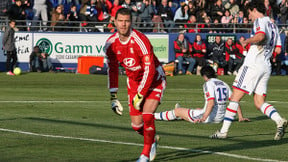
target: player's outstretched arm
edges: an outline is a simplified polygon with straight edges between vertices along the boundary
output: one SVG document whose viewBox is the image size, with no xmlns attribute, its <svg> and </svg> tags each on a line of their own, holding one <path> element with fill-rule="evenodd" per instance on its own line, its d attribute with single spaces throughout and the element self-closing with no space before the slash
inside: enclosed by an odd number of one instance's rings
<svg viewBox="0 0 288 162">
<path fill-rule="evenodd" d="M 123 108 L 120 102 L 117 97 L 117 93 L 113 92 L 111 94 L 111 105 L 112 109 L 116 114 L 121 116 L 123 111 Z"/>
<path fill-rule="evenodd" d="M 240 122 L 244 122 L 248 121 L 249 123 L 250 119 L 248 118 L 244 118 L 242 112 L 240 105 L 239 106 L 237 111 L 238 115 L 238 119 L 239 117 L 238 121 Z"/>
<path fill-rule="evenodd" d="M 244 40 L 242 44 L 244 47 L 249 44 L 254 43 L 258 43 L 264 40 L 265 38 L 265 34 L 263 33 L 258 33 L 252 37 L 245 40 L 245 42 Z"/>
<path fill-rule="evenodd" d="M 213 109 L 215 102 L 214 100 L 209 100 L 206 107 L 205 111 L 201 119 L 200 118 L 200 122 L 205 122 L 206 120 L 209 116 Z"/>
</svg>

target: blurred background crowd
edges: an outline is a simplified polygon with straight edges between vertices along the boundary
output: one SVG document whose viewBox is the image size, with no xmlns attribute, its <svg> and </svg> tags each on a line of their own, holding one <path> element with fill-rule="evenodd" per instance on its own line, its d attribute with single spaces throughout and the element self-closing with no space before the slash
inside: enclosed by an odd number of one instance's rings
<svg viewBox="0 0 288 162">
<path fill-rule="evenodd" d="M 212 32 L 216 33 L 227 32 L 249 32 L 249 20 L 246 5 L 250 0 L 1 0 L 0 5 L 0 15 L 2 19 L 15 19 L 20 30 L 26 31 L 35 30 L 39 30 L 39 25 L 41 30 L 58 31 L 79 31 L 79 26 L 83 30 L 96 32 L 101 31 L 110 32 L 114 32 L 114 25 L 113 23 L 116 11 L 122 7 L 128 8 L 132 11 L 134 27 L 145 32 L 170 32 L 184 30 L 187 32 Z M 266 15 L 270 17 L 276 24 L 285 26 L 287 19 L 287 12 L 288 4 L 287 0 L 264 0 L 266 8 Z M 63 29 L 63 26 L 68 27 Z"/>
</svg>

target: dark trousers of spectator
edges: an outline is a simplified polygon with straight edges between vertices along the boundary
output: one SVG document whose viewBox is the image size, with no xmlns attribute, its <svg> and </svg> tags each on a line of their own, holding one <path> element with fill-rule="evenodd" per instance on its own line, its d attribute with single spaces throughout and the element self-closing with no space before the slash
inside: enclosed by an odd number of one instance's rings
<svg viewBox="0 0 288 162">
<path fill-rule="evenodd" d="M 17 62 L 17 55 L 16 50 L 14 51 L 7 51 L 7 55 L 6 66 L 6 70 L 9 71 L 13 71 L 13 69 Z M 11 61 L 12 59 L 12 63 Z"/>
<path fill-rule="evenodd" d="M 271 60 L 272 68 L 272 72 L 275 72 L 277 76 L 278 75 L 281 75 L 281 65 L 282 67 L 281 63 L 281 59 L 278 57 L 277 56 L 275 62 L 272 62 Z"/>
<path fill-rule="evenodd" d="M 242 64 L 242 60 L 240 59 L 232 59 L 230 58 L 228 62 L 228 72 L 229 72 L 233 73 L 235 70 L 237 73 Z"/>
<path fill-rule="evenodd" d="M 194 57 L 196 61 L 196 65 L 199 66 L 203 67 L 206 66 L 207 63 L 205 58 L 203 57 Z"/>
<path fill-rule="evenodd" d="M 186 57 L 178 56 L 177 59 L 179 61 L 178 64 L 178 71 L 180 71 L 184 72 L 183 63 L 183 61 L 185 61 L 189 62 L 188 69 L 186 70 L 192 73 L 194 68 L 194 66 L 196 62 L 194 58 L 190 57 Z"/>
<path fill-rule="evenodd" d="M 240 58 L 242 59 L 235 59 L 237 60 L 236 63 L 235 72 L 236 70 L 237 74 L 240 68 L 244 62 L 244 58 Z"/>
</svg>

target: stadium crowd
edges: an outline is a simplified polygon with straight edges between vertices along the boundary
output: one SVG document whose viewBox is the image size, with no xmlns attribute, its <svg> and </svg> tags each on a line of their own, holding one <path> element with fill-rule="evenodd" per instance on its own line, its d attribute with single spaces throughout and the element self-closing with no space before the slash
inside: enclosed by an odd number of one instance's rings
<svg viewBox="0 0 288 162">
<path fill-rule="evenodd" d="M 203 41 L 200 34 L 196 34 L 195 40 L 191 42 L 185 35 L 184 33 L 179 33 L 179 34 L 173 45 L 175 54 L 175 70 L 177 74 L 182 74 L 191 75 L 194 73 L 200 75 L 201 68 L 207 65 L 211 65 L 218 74 L 219 75 L 236 75 L 243 62 L 247 52 L 250 47 L 250 43 L 244 48 L 242 44 L 246 37 L 242 36 L 238 40 L 234 40 L 231 38 L 224 40 L 221 36 L 221 34 L 216 35 L 214 43 L 208 43 L 207 41 Z M 288 41 L 287 36 L 288 32 L 284 32 L 286 33 L 285 44 L 284 42 L 283 47 L 284 51 L 278 54 L 274 51 L 271 59 L 272 71 L 272 75 L 288 75 Z"/>
<path fill-rule="evenodd" d="M 192 32 L 215 32 L 219 33 L 228 28 L 225 32 L 231 32 L 231 25 L 236 24 L 240 27 L 236 32 L 248 32 L 240 28 L 249 27 L 248 15 L 246 5 L 250 0 L 1 0 L 0 5 L 0 16 L 5 16 L 12 19 L 18 20 L 18 25 L 27 25 L 19 30 L 34 30 L 29 27 L 34 25 L 31 20 L 42 20 L 42 25 L 50 27 L 43 30 L 63 31 L 62 26 L 69 26 L 78 25 L 72 21 L 79 21 L 83 27 L 89 26 L 89 22 L 98 22 L 105 26 L 106 31 L 114 32 L 114 25 L 113 23 L 116 11 L 120 8 L 125 7 L 132 11 L 133 19 L 133 23 L 137 27 L 146 32 L 159 32 L 159 28 L 166 27 L 160 32 L 170 32 L 178 28 Z M 267 11 L 266 14 L 278 24 L 286 24 L 288 3 L 287 0 L 264 0 Z M 93 31 L 99 31 L 96 27 Z M 207 29 L 209 28 L 216 28 L 215 30 Z"/>
<path fill-rule="evenodd" d="M 1 0 L 0 5 L 0 17 L 16 20 L 16 25 L 20 31 L 79 31 L 79 25 L 86 31 L 100 32 L 99 26 L 95 26 L 95 22 L 101 25 L 104 32 L 115 32 L 114 20 L 117 10 L 123 7 L 132 11 L 132 19 L 134 27 L 144 32 L 164 32 L 209 33 L 228 33 L 232 32 L 241 33 L 246 33 L 251 32 L 251 25 L 249 21 L 246 6 L 249 0 Z M 240 43 L 220 40 L 220 42 L 211 45 L 201 40 L 192 42 L 188 42 L 184 47 L 188 49 L 184 52 L 192 57 L 189 60 L 191 64 L 186 74 L 192 74 L 195 64 L 196 73 L 200 71 L 200 68 L 209 62 L 218 67 L 223 68 L 226 74 L 235 74 L 243 60 L 242 47 Z M 277 24 L 287 24 L 288 4 L 288 0 L 264 0 L 266 8 L 266 16 L 268 16 Z M 274 69 L 274 73 L 281 74 L 281 65 L 288 65 L 287 47 L 282 55 L 276 55 L 271 59 Z M 178 73 L 181 74 L 186 70 L 182 70 L 181 64 L 178 64 Z M 175 50 L 177 60 L 182 61 L 178 50 Z M 285 66 L 286 70 L 286 74 L 288 74 L 287 66 Z M 219 49 L 224 51 L 215 51 L 215 49 Z M 175 40 L 176 44 L 180 42 Z M 283 46 L 287 46 L 287 42 Z"/>
</svg>

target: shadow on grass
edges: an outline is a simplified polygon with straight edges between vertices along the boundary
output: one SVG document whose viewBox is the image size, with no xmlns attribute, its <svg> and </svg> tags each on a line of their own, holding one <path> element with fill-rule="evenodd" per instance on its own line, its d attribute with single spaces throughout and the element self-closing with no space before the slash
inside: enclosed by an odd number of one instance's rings
<svg viewBox="0 0 288 162">
<path fill-rule="evenodd" d="M 226 152 L 238 150 L 243 150 L 259 148 L 268 147 L 274 145 L 278 145 L 287 144 L 288 140 L 287 137 L 285 140 L 285 138 L 280 141 L 267 140 L 259 141 L 243 141 L 238 143 L 221 146 L 217 146 L 194 148 L 187 148 L 187 150 L 178 150 L 166 152 L 164 153 L 158 152 L 155 162 L 166 161 L 170 161 L 177 160 L 181 159 L 181 160 L 185 161 L 186 158 L 191 158 L 199 156 L 212 154 L 219 155 L 224 155 L 221 153 L 226 153 L 232 155 L 231 158 L 235 159 L 235 157 L 233 157 L 233 153 L 228 153 Z M 277 160 L 287 160 L 287 154 L 283 154 L 279 156 L 278 155 L 279 159 L 274 159 Z M 125 160 L 121 160 L 121 162 L 130 162 L 138 160 L 136 159 L 129 159 Z M 258 159 L 257 161 L 260 161 L 259 160 L 256 156 L 254 158 Z M 265 159 L 266 158 L 261 159 L 264 161 Z M 229 157 L 228 155 L 225 156 Z M 214 160 L 217 161 L 217 159 Z M 245 159 L 242 160 L 245 161 Z M 240 156 L 242 155 L 237 155 Z"/>
<path fill-rule="evenodd" d="M 288 143 L 287 137 L 279 141 L 269 140 L 264 140 L 260 141 L 250 140 L 237 139 L 237 137 L 254 136 L 256 140 L 258 135 L 271 135 L 271 139 L 274 134 L 272 133 L 262 134 L 256 133 L 254 134 L 229 137 L 224 141 L 231 141 L 237 143 L 231 144 L 231 143 L 226 145 L 206 147 L 193 148 L 189 148 L 186 150 L 179 150 L 163 153 L 157 154 L 157 159 L 154 161 L 163 161 L 181 159 L 189 158 L 204 155 L 210 154 L 214 154 L 214 152 L 226 152 L 238 150 L 252 149 L 256 148 L 269 147 L 269 146 L 286 144 Z M 101 124 L 70 121 L 52 119 L 29 117 L 24 119 L 40 121 L 45 122 L 60 123 L 65 124 L 80 125 L 87 126 L 104 128 L 109 129 L 117 129 L 125 131 L 129 131 L 134 132 L 133 128 L 128 127 L 118 126 L 109 125 L 101 123 Z M 161 135 L 174 136 L 180 138 L 199 138 L 199 141 L 203 140 L 203 139 L 216 141 L 217 139 L 209 139 L 208 136 L 203 136 L 193 135 L 162 132 L 163 131 L 157 131 L 157 134 Z M 135 161 L 138 159 L 128 159 L 123 161 Z M 13 120 L 12 118 L 7 120 Z"/>
</svg>

